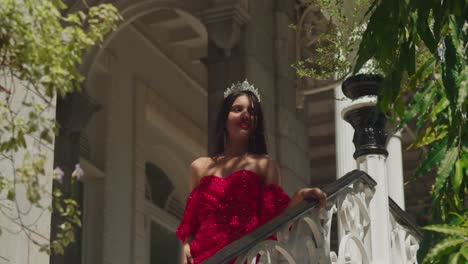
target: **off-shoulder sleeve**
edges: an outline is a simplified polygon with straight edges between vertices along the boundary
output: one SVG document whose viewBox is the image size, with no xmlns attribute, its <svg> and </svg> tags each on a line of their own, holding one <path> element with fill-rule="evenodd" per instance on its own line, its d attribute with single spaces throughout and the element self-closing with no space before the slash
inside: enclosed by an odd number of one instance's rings
<svg viewBox="0 0 468 264">
<path fill-rule="evenodd" d="M 198 188 L 194 188 L 190 194 L 187 199 L 184 213 L 181 222 L 176 231 L 176 235 L 181 242 L 185 242 L 187 236 L 195 234 L 198 230 L 199 224 L 198 218 L 195 211 L 198 194 Z"/>
<path fill-rule="evenodd" d="M 279 185 L 275 184 L 268 184 L 262 186 L 262 190 L 261 194 L 262 198 L 261 211 L 261 216 L 260 221 L 262 225 L 267 222 L 284 211 L 287 207 L 290 201 L 290 198 Z"/>
</svg>

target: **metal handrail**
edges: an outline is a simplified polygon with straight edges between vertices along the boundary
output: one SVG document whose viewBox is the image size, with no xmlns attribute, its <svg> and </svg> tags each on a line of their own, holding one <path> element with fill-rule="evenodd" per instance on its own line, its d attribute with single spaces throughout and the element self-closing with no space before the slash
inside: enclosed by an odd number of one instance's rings
<svg viewBox="0 0 468 264">
<path fill-rule="evenodd" d="M 407 212 L 406 212 L 402 209 L 400 207 L 393 199 L 389 197 L 389 204 L 390 210 L 393 216 L 396 220 L 396 221 L 410 229 L 416 237 L 417 239 L 422 240 L 423 238 L 423 234 L 418 225 L 414 223 L 414 222 L 409 216 Z"/>
</svg>

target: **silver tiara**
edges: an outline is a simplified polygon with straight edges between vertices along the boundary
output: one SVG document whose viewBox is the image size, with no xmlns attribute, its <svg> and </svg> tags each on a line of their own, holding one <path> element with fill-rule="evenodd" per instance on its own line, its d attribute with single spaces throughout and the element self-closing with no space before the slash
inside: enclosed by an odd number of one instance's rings
<svg viewBox="0 0 468 264">
<path fill-rule="evenodd" d="M 247 79 L 243 81 L 245 82 L 240 83 L 242 82 L 233 83 L 230 88 L 229 86 L 224 93 L 224 98 L 228 97 L 231 94 L 235 92 L 244 91 L 249 91 L 253 93 L 257 98 L 259 102 L 261 101 L 259 93 L 257 89 L 247 81 Z"/>
</svg>

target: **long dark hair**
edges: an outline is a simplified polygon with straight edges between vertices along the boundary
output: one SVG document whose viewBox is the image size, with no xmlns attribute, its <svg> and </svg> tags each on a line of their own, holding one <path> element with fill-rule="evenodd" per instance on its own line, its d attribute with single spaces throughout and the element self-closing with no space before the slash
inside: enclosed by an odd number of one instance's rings
<svg viewBox="0 0 468 264">
<path fill-rule="evenodd" d="M 255 130 L 250 134 L 247 151 L 252 154 L 268 154 L 267 149 L 264 131 L 264 120 L 261 106 L 256 96 L 251 91 L 239 91 L 231 94 L 224 99 L 219 110 L 215 129 L 216 147 L 214 155 L 220 155 L 224 153 L 226 146 L 226 142 L 228 138 L 228 134 L 226 126 L 227 117 L 236 98 L 242 95 L 246 95 L 249 99 L 252 110 L 250 114 L 251 127 L 255 127 Z"/>
</svg>

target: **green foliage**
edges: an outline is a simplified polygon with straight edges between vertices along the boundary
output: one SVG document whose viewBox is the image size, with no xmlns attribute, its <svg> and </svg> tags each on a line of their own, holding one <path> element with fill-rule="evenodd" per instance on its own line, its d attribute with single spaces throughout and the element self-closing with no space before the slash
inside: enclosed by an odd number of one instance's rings
<svg viewBox="0 0 468 264">
<path fill-rule="evenodd" d="M 92 46 L 102 43 L 105 35 L 116 28 L 116 23 L 122 19 L 116 8 L 110 4 L 103 4 L 72 13 L 65 13 L 66 5 L 59 0 L 0 0 L 0 183 L 0 200 L 8 199 L 13 202 L 14 215 L 9 215 L 2 212 L 2 216 L 21 226 L 24 233 L 43 250 L 49 253 L 63 253 L 65 247 L 74 240 L 73 227 L 80 226 L 80 211 L 78 205 L 74 200 L 64 196 L 59 190 L 51 190 L 51 182 L 54 177 L 51 164 L 53 158 L 52 143 L 58 128 L 55 122 L 55 103 L 57 96 L 62 96 L 80 89 L 83 78 L 77 67 L 82 61 L 83 54 Z M 33 226 L 22 220 L 30 216 L 31 210 L 23 212 L 18 204 L 28 202 L 32 208 L 39 210 L 55 210 L 61 216 L 62 222 L 57 238 L 47 243 L 35 240 L 29 234 Z M 50 207 L 50 201 L 54 196 L 56 202 Z"/>
<path fill-rule="evenodd" d="M 297 31 L 302 34 L 307 34 L 310 32 L 318 32 L 317 39 L 314 44 L 307 48 L 310 50 L 311 57 L 301 58 L 296 64 L 292 65 L 299 77 L 310 77 L 319 80 L 327 80 L 331 78 L 342 79 L 351 72 L 358 45 L 361 39 L 366 26 L 365 12 L 371 4 L 373 0 L 365 0 L 349 1 L 346 9 L 344 0 L 311 0 L 305 4 L 305 9 L 311 6 L 318 6 L 328 21 L 326 28 L 310 24 L 305 23 L 301 25 L 290 25 L 290 28 Z M 370 60 L 362 71 L 375 73 L 380 71 L 380 66 Z"/>
<path fill-rule="evenodd" d="M 357 73 L 368 61 L 373 60 L 387 66 L 383 68 L 385 77 L 379 101 L 379 109 L 392 120 L 399 123 L 403 127 L 414 121 L 417 127 L 416 139 L 410 147 L 415 148 L 426 147 L 429 151 L 423 158 L 414 178 L 427 175 L 433 169 L 436 173 L 435 183 L 432 190 L 433 206 L 432 219 L 433 223 L 450 223 L 452 213 L 464 215 L 468 188 L 468 145 L 466 125 L 467 121 L 468 67 L 467 63 L 468 33 L 468 2 L 456 0 L 442 1 L 407 0 L 375 1 L 369 11 L 370 17 L 359 48 L 358 55 L 353 73 Z M 427 236 L 423 241 L 420 257 L 427 255 L 425 259 L 426 263 L 461 263 L 466 257 L 466 234 L 461 237 L 447 237 L 426 231 Z M 443 225 L 432 225 L 426 229 L 444 233 L 447 227 Z M 462 227 L 466 229 L 466 218 Z M 450 227 L 452 231 L 458 228 Z"/>
<path fill-rule="evenodd" d="M 462 237 L 467 236 L 468 238 L 468 225 L 467 227 L 465 223 L 465 227 L 458 226 L 444 225 L 432 225 L 424 227 L 425 230 L 428 230 L 446 234 L 449 235 L 459 236 Z"/>
<path fill-rule="evenodd" d="M 436 232 L 442 235 L 440 242 L 433 246 L 423 260 L 422 264 L 429 263 L 466 263 L 468 260 L 468 220 L 468 216 L 454 215 L 456 216 L 454 224 L 447 225 L 449 224 L 432 225 L 424 227 L 425 230 Z"/>
</svg>

